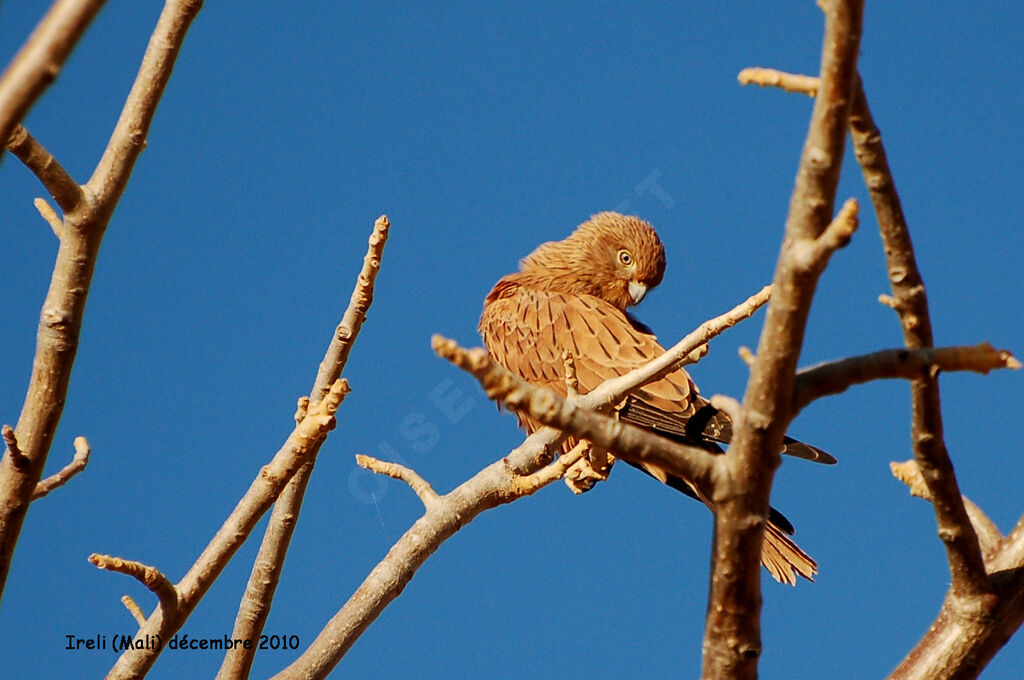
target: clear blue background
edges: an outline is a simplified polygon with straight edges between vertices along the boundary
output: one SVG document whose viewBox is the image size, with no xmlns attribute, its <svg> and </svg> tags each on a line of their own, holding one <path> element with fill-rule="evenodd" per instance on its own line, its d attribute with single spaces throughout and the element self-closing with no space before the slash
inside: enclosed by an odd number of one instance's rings
<svg viewBox="0 0 1024 680">
<path fill-rule="evenodd" d="M 148 612 L 155 598 L 130 578 L 97 570 L 85 561 L 93 551 L 142 560 L 179 579 L 292 428 L 295 399 L 306 392 L 351 291 L 374 219 L 385 212 L 393 224 L 371 313 L 344 372 L 354 387 L 319 458 L 267 629 L 309 642 L 422 510 L 406 486 L 356 470 L 356 452 L 403 460 L 445 492 L 521 442 L 513 417 L 498 413 L 471 379 L 432 355 L 428 338 L 438 332 L 474 346 L 481 302 L 493 283 L 539 243 L 563 237 L 594 212 L 618 207 L 656 224 L 668 250 L 668 275 L 637 312 L 668 343 L 770 282 L 812 100 L 736 84 L 738 70 L 755 64 L 814 74 L 820 55 L 822 16 L 809 0 L 784 3 L 512 3 L 459 9 L 406 3 L 206 3 L 186 41 L 140 160 L 102 246 L 68 398 L 46 473 L 69 461 L 75 435 L 88 436 L 94 457 L 83 475 L 30 508 L 0 611 L 0 673 L 4 678 L 101 676 L 116 661 L 112 651 L 64 651 L 65 635 L 131 633 L 136 626 L 118 599 L 129 592 Z M 705 509 L 624 466 L 589 494 L 575 498 L 561 484 L 484 514 L 442 546 L 343 659 L 336 677 L 695 677 L 698 673 L 712 522 Z M 1021 209 L 1024 90 L 1019 77 L 1024 4 L 998 1 L 970 5 L 868 2 L 860 70 L 885 140 L 926 280 L 939 344 L 992 343 L 1024 353 Z M 886 675 L 925 632 L 942 601 L 949 575 L 930 509 L 891 477 L 888 462 L 909 458 L 909 387 L 897 381 L 862 386 L 806 409 L 790 432 L 831 451 L 842 461 L 830 468 L 788 459 L 777 475 L 773 500 L 796 524 L 798 541 L 820 562 L 819 580 L 792 588 L 765 581 L 763 677 L 872 677 Z M 88 178 L 110 134 L 161 4 L 110 0 L 26 124 L 80 182 Z M 943 376 L 946 435 L 963 490 L 1007 532 L 1024 512 L 1020 374 Z M 0 167 L 3 262 L 0 421 L 16 422 L 30 372 L 38 318 L 57 243 L 32 206 L 39 182 L 8 154 Z M 801 365 L 902 344 L 896 316 L 875 299 L 888 290 L 880 241 L 860 175 L 849 152 L 838 197 L 862 200 L 862 229 L 824 274 L 810 319 Z M 182 630 L 200 638 L 228 634 L 263 529 L 262 523 Z M 693 374 L 706 394 L 743 395 L 746 371 L 735 350 L 756 344 L 763 313 L 719 339 Z M 40 16 L 40 3 L 14 0 L 0 7 L 0 55 L 6 64 Z M 212 677 L 222 660 L 217 653 L 164 651 L 150 678 Z M 986 671 L 985 678 L 1017 678 L 1024 647 L 1018 635 Z M 288 664 L 295 652 L 264 652 L 252 675 L 263 678 Z M 471 410 L 455 423 L 429 397 L 435 388 Z M 668 199 L 636 191 L 653 172 Z"/>
</svg>

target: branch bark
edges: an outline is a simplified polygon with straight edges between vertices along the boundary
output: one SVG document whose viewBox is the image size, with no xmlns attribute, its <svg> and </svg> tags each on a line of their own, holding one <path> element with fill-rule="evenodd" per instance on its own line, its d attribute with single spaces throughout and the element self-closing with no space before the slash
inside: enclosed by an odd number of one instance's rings
<svg viewBox="0 0 1024 680">
<path fill-rule="evenodd" d="M 104 3 L 104 0 L 59 0 L 52 6 L 0 77 L 0 139 L 6 142 L 14 129 L 45 89 L 53 82 L 72 50 Z"/>
<path fill-rule="evenodd" d="M 44 148 L 23 126 L 17 125 L 7 142 L 7 146 L 37 177 L 65 213 L 74 211 L 84 198 L 81 188 L 49 151 Z"/>
<path fill-rule="evenodd" d="M 283 568 L 285 558 L 319 448 L 311 452 L 306 462 L 289 483 L 276 502 L 236 616 L 233 633 L 234 639 L 257 640 L 262 633 Z M 383 214 L 376 221 L 368 243 L 368 248 L 348 306 L 320 365 L 311 393 L 313 401 L 319 401 L 333 382 L 339 378 L 373 299 L 374 284 L 391 224 Z M 248 650 L 237 646 L 227 652 L 217 675 L 218 680 L 240 679 L 248 677 L 257 647 L 254 643 Z"/>
<path fill-rule="evenodd" d="M 973 346 L 965 346 L 938 348 L 923 348 L 915 350 L 891 349 L 832 362 L 801 370 L 797 375 L 793 404 L 794 416 L 815 399 L 841 393 L 853 385 L 886 378 L 901 378 L 912 380 L 941 371 L 971 371 L 986 374 L 991 370 L 1006 368 L 1017 370 L 1021 368 L 1021 364 L 1008 350 L 996 350 L 988 342 Z"/>
<path fill-rule="evenodd" d="M 713 500 L 716 507 L 710 595 L 704 637 L 702 678 L 755 678 L 761 649 L 760 624 L 761 601 L 759 564 L 771 485 L 786 427 L 791 419 L 795 372 L 807 318 L 820 269 L 801 262 L 797 252 L 822 236 L 831 220 L 841 164 L 860 39 L 863 0 L 835 0 L 827 6 L 821 66 L 821 82 L 802 155 L 786 223 L 785 239 L 776 269 L 773 294 L 742 407 L 743 414 L 727 456 L 727 474 L 716 482 Z"/>
<path fill-rule="evenodd" d="M 933 337 L 925 286 L 916 262 L 912 242 L 878 128 L 872 117 L 862 85 L 858 79 L 849 123 L 855 152 L 876 211 L 886 255 L 889 277 L 906 344 L 909 349 L 933 347 Z M 945 545 L 951 573 L 953 596 L 981 596 L 990 589 L 978 540 L 966 512 L 951 460 L 944 442 L 939 386 L 936 375 L 924 375 L 912 383 L 912 432 L 914 456 L 931 494 L 939 535 Z"/>
<path fill-rule="evenodd" d="M 202 4 L 197 0 L 168 0 L 148 45 L 142 64 L 106 151 L 73 211 L 66 213 L 50 287 L 42 309 L 32 374 L 16 432 L 28 465 L 19 467 L 6 455 L 0 465 L 0 593 L 5 583 L 13 553 L 34 490 L 39 482 L 63 408 L 79 338 L 84 309 L 100 243 L 112 213 L 124 189 L 187 30 Z M 43 23 L 60 16 L 60 25 L 36 31 L 3 78 L 11 77 L 19 89 L 10 95 L 12 102 L 26 92 L 38 95 L 37 81 L 16 75 L 39 67 L 55 72 L 100 2 L 58 2 Z M 0 139 L 7 139 L 12 128 L 6 127 L 7 113 L 0 114 Z M 9 101 L 0 87 L 0 102 Z"/>
</svg>

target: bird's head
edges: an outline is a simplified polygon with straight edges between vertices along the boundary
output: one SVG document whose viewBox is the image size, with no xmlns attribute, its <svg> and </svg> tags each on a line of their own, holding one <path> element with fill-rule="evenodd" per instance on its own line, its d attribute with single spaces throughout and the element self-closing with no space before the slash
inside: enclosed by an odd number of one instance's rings
<svg viewBox="0 0 1024 680">
<path fill-rule="evenodd" d="M 583 223 L 565 240 L 543 244 L 521 262 L 521 272 L 548 277 L 550 289 L 573 294 L 588 294 L 603 299 L 623 310 L 641 301 L 648 290 L 658 285 L 662 280 L 666 264 L 664 247 L 653 227 L 639 218 L 612 212 L 602 212 Z"/>
</svg>

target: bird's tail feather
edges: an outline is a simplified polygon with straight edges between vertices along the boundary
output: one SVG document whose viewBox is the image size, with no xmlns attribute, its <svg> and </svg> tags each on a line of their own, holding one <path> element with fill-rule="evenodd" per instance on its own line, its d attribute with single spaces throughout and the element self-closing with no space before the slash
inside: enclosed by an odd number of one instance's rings
<svg viewBox="0 0 1024 680">
<path fill-rule="evenodd" d="M 797 574 L 812 581 L 818 567 L 817 563 L 794 542 L 787 534 L 793 534 L 793 527 L 785 517 L 774 508 L 770 508 L 770 514 L 766 524 L 761 559 L 762 564 L 777 581 L 792 585 L 796 584 Z M 655 465 L 628 463 L 674 489 L 702 502 L 711 507 L 710 501 L 697 491 L 693 484 L 688 481 L 670 474 Z"/>
<path fill-rule="evenodd" d="M 775 579 L 780 582 L 795 585 L 797 580 L 797 574 L 813 582 L 813 577 L 817 572 L 817 563 L 797 545 L 791 538 L 772 522 L 768 521 L 765 528 L 764 541 L 762 549 L 761 561 L 764 566 Z"/>
</svg>

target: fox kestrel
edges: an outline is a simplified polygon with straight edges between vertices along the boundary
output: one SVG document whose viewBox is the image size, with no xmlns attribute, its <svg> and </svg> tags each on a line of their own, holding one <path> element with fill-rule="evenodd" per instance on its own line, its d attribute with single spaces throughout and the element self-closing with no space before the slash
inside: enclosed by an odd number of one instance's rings
<svg viewBox="0 0 1024 680">
<path fill-rule="evenodd" d="M 652 226 L 641 219 L 605 211 L 584 222 L 565 240 L 544 243 L 520 262 L 520 271 L 501 278 L 486 298 L 479 328 L 491 358 L 518 377 L 566 396 L 563 351 L 574 357 L 580 392 L 586 392 L 653 359 L 665 351 L 649 328 L 635 320 L 626 309 L 640 302 L 663 278 L 666 262 L 663 244 Z M 680 369 L 635 391 L 614 409 L 617 418 L 678 441 L 720 453 L 732 436 L 730 419 L 702 397 L 687 371 Z M 762 562 L 776 580 L 794 585 L 797 573 L 811 580 L 818 565 L 789 538 L 793 526 L 773 508 L 766 526 Z M 693 484 L 648 464 L 639 468 L 668 485 L 707 504 L 707 498 Z M 835 463 L 835 459 L 824 451 L 787 437 L 784 453 L 824 463 Z M 539 429 L 539 424 L 519 414 L 520 423 L 529 433 Z M 576 442 L 566 441 L 566 451 Z"/>
</svg>

